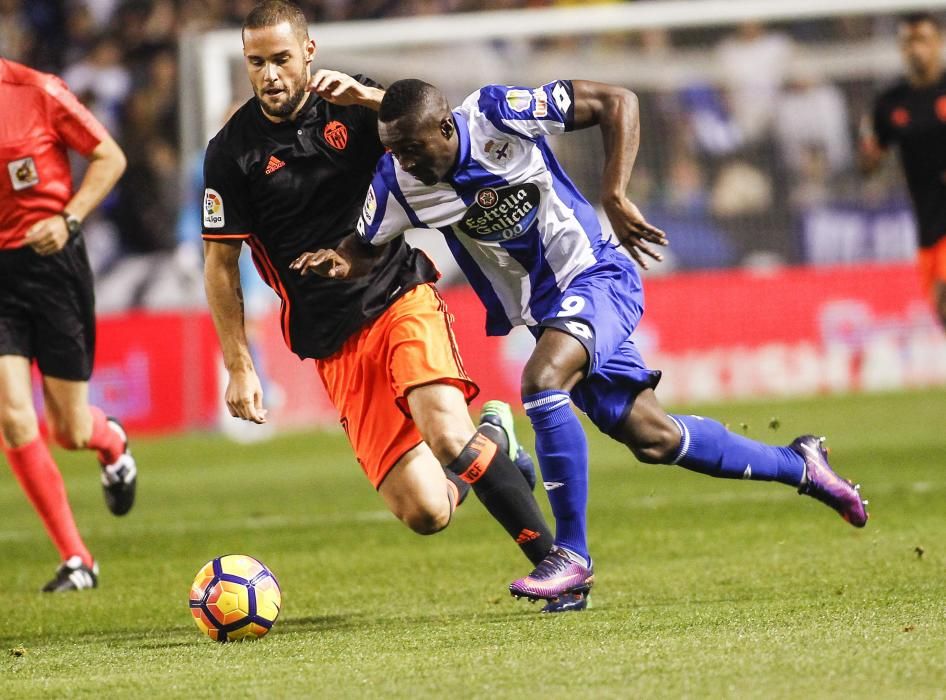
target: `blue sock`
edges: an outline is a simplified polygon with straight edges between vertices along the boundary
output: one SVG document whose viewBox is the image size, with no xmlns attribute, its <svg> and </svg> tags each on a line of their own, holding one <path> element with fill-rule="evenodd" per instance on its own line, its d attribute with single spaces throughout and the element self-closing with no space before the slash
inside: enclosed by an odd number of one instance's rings
<svg viewBox="0 0 946 700">
<path fill-rule="evenodd" d="M 672 462 L 688 469 L 715 477 L 775 481 L 796 486 L 802 482 L 805 469 L 804 460 L 800 455 L 786 447 L 767 445 L 730 432 L 720 423 L 711 419 L 689 415 L 670 415 L 680 429 L 682 436 L 679 452 Z"/>
<path fill-rule="evenodd" d="M 561 391 L 543 391 L 523 398 L 523 403 L 536 435 L 536 453 L 556 524 L 555 544 L 589 559 L 586 530 L 586 511 L 588 496 L 588 451 L 585 433 L 572 408 L 569 394 Z"/>
</svg>

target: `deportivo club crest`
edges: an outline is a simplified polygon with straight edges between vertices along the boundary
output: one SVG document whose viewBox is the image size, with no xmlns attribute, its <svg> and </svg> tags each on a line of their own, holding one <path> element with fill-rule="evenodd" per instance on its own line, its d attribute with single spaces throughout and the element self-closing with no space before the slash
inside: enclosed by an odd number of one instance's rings
<svg viewBox="0 0 946 700">
<path fill-rule="evenodd" d="M 509 158 L 512 150 L 512 145 L 507 141 L 499 141 L 491 139 L 486 142 L 483 148 L 484 153 L 493 160 L 500 162 Z"/>
</svg>

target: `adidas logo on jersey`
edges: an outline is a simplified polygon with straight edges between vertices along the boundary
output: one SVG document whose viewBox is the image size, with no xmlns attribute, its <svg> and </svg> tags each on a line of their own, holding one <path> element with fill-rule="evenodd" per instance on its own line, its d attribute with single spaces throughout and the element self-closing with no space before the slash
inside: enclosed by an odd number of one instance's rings
<svg viewBox="0 0 946 700">
<path fill-rule="evenodd" d="M 266 175 L 270 175 L 286 165 L 286 163 L 275 156 L 271 155 L 268 162 L 265 172 Z"/>
</svg>

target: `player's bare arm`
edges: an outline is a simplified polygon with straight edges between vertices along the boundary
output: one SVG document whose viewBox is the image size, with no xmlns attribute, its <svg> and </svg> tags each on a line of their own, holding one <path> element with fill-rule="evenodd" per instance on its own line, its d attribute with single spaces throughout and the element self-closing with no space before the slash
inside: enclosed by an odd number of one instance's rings
<svg viewBox="0 0 946 700">
<path fill-rule="evenodd" d="M 105 137 L 89 156 L 89 164 L 80 186 L 66 206 L 64 211 L 80 222 L 103 200 L 116 184 L 126 167 L 126 159 L 120 147 L 111 137 Z M 24 242 L 40 255 L 49 255 L 60 252 L 70 238 L 64 214 L 57 214 L 37 222 L 28 230 Z"/>
<path fill-rule="evenodd" d="M 386 246 L 372 246 L 361 241 L 356 234 L 351 234 L 340 243 L 337 249 L 321 249 L 317 251 L 303 253 L 290 264 L 290 269 L 299 271 L 302 276 L 312 273 L 325 277 L 335 279 L 357 278 L 368 274 L 375 261 L 381 256 Z"/>
<path fill-rule="evenodd" d="M 881 165 L 887 153 L 887 149 L 880 145 L 871 123 L 870 117 L 866 114 L 860 122 L 859 133 L 858 165 L 863 173 L 868 174 L 876 172 Z"/>
<path fill-rule="evenodd" d="M 307 90 L 315 93 L 324 99 L 335 104 L 342 106 L 360 105 L 378 111 L 384 94 L 384 90 L 364 85 L 345 73 L 327 69 L 319 69 L 312 76 L 307 86 Z"/>
<path fill-rule="evenodd" d="M 605 153 L 602 205 L 618 239 L 642 268 L 647 269 L 648 265 L 644 255 L 660 262 L 664 257 L 650 245 L 667 246 L 667 235 L 658 228 L 648 223 L 638 208 L 627 198 L 626 191 L 639 146 L 640 132 L 638 99 L 634 93 L 624 88 L 590 81 L 572 80 L 575 100 L 574 129 L 582 129 L 597 125 L 602 131 Z"/>
<path fill-rule="evenodd" d="M 225 397 L 227 408 L 232 416 L 257 423 L 265 423 L 267 410 L 263 408 L 262 388 L 251 357 L 245 331 L 243 302 L 238 263 L 242 244 L 238 242 L 204 241 L 205 261 L 205 291 L 224 358 L 224 363 L 229 376 Z"/>
</svg>

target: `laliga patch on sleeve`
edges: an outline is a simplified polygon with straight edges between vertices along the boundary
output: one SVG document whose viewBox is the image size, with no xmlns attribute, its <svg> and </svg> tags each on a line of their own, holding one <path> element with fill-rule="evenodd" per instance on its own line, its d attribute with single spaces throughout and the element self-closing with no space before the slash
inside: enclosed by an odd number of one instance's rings
<svg viewBox="0 0 946 700">
<path fill-rule="evenodd" d="M 13 189 L 17 191 L 32 187 L 39 183 L 39 178 L 35 163 L 32 157 L 27 157 L 8 163 L 8 171 L 11 181 Z"/>
<path fill-rule="evenodd" d="M 507 104 L 511 110 L 519 112 L 527 110 L 532 105 L 532 94 L 529 90 L 515 89 L 509 89 L 505 97 Z"/>
<path fill-rule="evenodd" d="M 372 185 L 369 185 L 369 188 L 367 192 L 362 214 L 365 221 L 368 225 L 372 224 L 377 208 L 377 201 L 375 192 Z"/>
<path fill-rule="evenodd" d="M 218 192 L 211 188 L 205 188 L 203 212 L 203 224 L 205 228 L 221 228 L 225 225 L 223 201 Z"/>
</svg>

